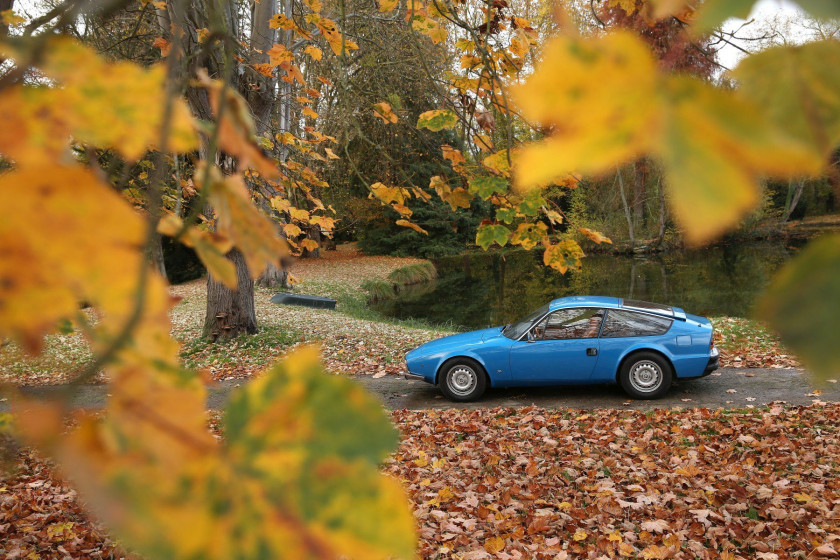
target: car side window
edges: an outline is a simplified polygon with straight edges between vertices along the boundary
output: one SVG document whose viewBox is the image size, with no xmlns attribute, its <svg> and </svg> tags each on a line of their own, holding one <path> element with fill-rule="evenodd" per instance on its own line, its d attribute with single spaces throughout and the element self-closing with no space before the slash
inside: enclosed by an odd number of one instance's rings
<svg viewBox="0 0 840 560">
<path fill-rule="evenodd" d="M 673 321 L 668 318 L 622 310 L 609 309 L 601 334 L 601 338 L 613 338 L 647 336 L 653 336 L 665 334 L 669 329 Z"/>
<path fill-rule="evenodd" d="M 605 310 L 593 308 L 559 309 L 550 314 L 534 328 L 535 338 L 541 340 L 555 340 L 576 339 L 597 338 Z"/>
</svg>

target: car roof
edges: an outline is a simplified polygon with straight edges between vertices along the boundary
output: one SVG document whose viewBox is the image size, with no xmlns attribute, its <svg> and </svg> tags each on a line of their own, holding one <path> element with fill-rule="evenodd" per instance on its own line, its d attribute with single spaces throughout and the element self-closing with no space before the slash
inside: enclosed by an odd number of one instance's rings
<svg viewBox="0 0 840 560">
<path fill-rule="evenodd" d="M 601 296 L 570 296 L 556 299 L 550 302 L 549 307 L 550 310 L 580 306 L 608 308 L 623 308 L 671 317 L 684 318 L 685 316 L 684 312 L 680 309 L 661 304 L 636 300 Z"/>
</svg>

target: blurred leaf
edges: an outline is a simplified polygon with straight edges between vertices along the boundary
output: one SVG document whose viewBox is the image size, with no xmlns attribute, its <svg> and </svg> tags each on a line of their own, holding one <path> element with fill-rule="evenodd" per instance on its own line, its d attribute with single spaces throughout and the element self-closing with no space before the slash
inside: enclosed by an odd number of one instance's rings
<svg viewBox="0 0 840 560">
<path fill-rule="evenodd" d="M 513 88 L 512 93 L 525 116 L 546 126 L 555 126 L 553 133 L 545 141 L 524 146 L 515 163 L 515 182 L 519 188 L 528 188 L 547 184 L 574 171 L 587 174 L 604 172 L 612 168 L 616 161 L 628 160 L 648 150 L 655 135 L 658 92 L 658 76 L 654 60 L 645 44 L 632 32 L 618 31 L 596 38 L 559 37 L 551 40 L 543 50 L 542 60 L 533 74 L 521 85 Z"/>
<path fill-rule="evenodd" d="M 694 79 L 677 77 L 666 83 L 669 103 L 665 117 L 665 128 L 659 149 L 663 163 L 672 206 L 689 243 L 697 244 L 710 240 L 736 224 L 757 203 L 759 179 L 767 175 L 794 175 L 802 173 L 817 173 L 823 165 L 819 157 L 805 149 L 802 144 L 782 135 L 765 121 L 755 107 L 719 89 Z"/>
<path fill-rule="evenodd" d="M 454 127 L 458 121 L 457 115 L 453 111 L 446 109 L 441 110 L 433 110 L 427 111 L 421 114 L 418 119 L 417 128 L 425 128 L 434 131 L 438 131 Z"/>
<path fill-rule="evenodd" d="M 0 323 L 0 337 L 13 337 L 33 352 L 40 347 L 42 335 L 53 329 L 59 319 L 71 316 L 79 309 L 79 301 L 85 301 L 100 306 L 109 316 L 105 323 L 116 322 L 129 315 L 136 288 L 136 277 L 143 262 L 139 248 L 145 243 L 145 225 L 141 217 L 113 190 L 100 182 L 91 171 L 77 166 L 47 165 L 35 168 L 25 168 L 0 175 L 0 207 L 5 212 L 0 222 Z"/>
<path fill-rule="evenodd" d="M 840 142 L 840 71 L 840 43 L 835 40 L 808 43 L 801 46 L 776 47 L 745 58 L 732 73 L 740 84 L 739 92 L 765 111 L 768 117 L 782 130 L 810 145 L 827 157 Z"/>
<path fill-rule="evenodd" d="M 757 0 L 707 0 L 701 4 L 695 25 L 699 30 L 709 30 L 720 26 L 727 19 L 732 18 L 747 19 L 752 9 L 753 5 Z"/>
<path fill-rule="evenodd" d="M 757 305 L 758 316 L 767 321 L 779 332 L 785 345 L 791 348 L 818 377 L 826 378 L 840 372 L 840 352 L 838 348 L 837 323 L 840 316 L 840 235 L 835 234 L 817 239 L 811 242 L 778 273 L 770 286 Z"/>
<path fill-rule="evenodd" d="M 485 224 L 480 226 L 477 230 L 476 243 L 486 251 L 493 243 L 503 246 L 507 244 L 511 232 L 508 228 L 502 225 L 489 225 Z"/>
<path fill-rule="evenodd" d="M 700 7 L 696 25 L 699 30 L 704 31 L 718 27 L 730 18 L 747 19 L 758 0 L 705 0 Z M 793 0 L 814 17 L 827 19 L 840 18 L 840 4 L 835 0 Z"/>
</svg>

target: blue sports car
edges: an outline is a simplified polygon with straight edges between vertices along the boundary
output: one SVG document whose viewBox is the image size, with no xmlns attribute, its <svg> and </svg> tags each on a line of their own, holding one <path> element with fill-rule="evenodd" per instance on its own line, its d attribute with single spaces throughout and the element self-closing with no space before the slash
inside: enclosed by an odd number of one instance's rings
<svg viewBox="0 0 840 560">
<path fill-rule="evenodd" d="M 471 401 L 480 398 L 488 386 L 499 387 L 576 384 L 619 383 L 631 397 L 642 399 L 660 398 L 667 392 L 673 380 L 703 377 L 718 368 L 719 353 L 713 342 L 713 327 L 707 318 L 685 313 L 682 309 L 646 302 L 608 297 L 575 296 L 556 299 L 513 324 L 448 336 L 422 345 L 406 355 L 407 371 L 406 378 L 422 380 L 438 386 L 447 397 L 456 401 Z"/>
</svg>

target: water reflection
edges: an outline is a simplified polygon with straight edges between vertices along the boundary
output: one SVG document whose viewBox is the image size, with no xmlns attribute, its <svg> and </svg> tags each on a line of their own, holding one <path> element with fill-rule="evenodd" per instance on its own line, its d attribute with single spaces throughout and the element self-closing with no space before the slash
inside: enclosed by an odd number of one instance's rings
<svg viewBox="0 0 840 560">
<path fill-rule="evenodd" d="M 521 251 L 505 253 L 481 253 L 442 258 L 435 261 L 438 272 L 437 282 L 402 293 L 398 299 L 378 303 L 376 307 L 381 313 L 398 318 L 424 318 L 437 323 L 450 322 L 465 329 L 505 324 L 517 319 L 554 298 L 570 295 L 604 295 L 639 299 L 682 307 L 690 312 L 710 316 L 748 316 L 757 296 L 767 284 L 775 271 L 796 252 L 796 248 L 780 242 L 734 244 L 701 250 L 641 256 L 591 255 L 584 260 L 584 270 L 563 275 L 542 265 L 541 254 Z"/>
</svg>

